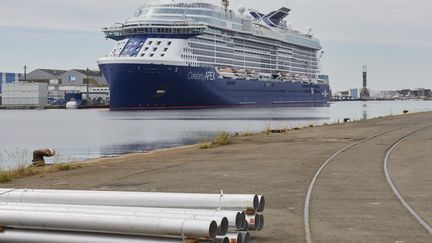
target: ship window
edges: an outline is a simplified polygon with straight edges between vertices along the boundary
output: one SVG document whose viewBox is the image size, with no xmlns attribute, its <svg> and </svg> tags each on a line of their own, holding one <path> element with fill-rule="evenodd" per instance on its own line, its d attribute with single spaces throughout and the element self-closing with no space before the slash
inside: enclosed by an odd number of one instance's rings
<svg viewBox="0 0 432 243">
<path fill-rule="evenodd" d="M 158 40 L 157 45 L 160 45 L 161 43 L 161 41 L 159 41 Z"/>
<path fill-rule="evenodd" d="M 143 53 L 142 52 L 141 57 L 145 56 L 145 53 Z"/>
<path fill-rule="evenodd" d="M 144 43 L 142 40 L 140 43 L 140 45 L 141 47 Z"/>
<path fill-rule="evenodd" d="M 150 57 L 153 57 L 154 56 L 153 52 L 151 55 L 150 53 Z"/>
<path fill-rule="evenodd" d="M 143 50 L 146 51 L 150 48 L 147 47 Z"/>
<path fill-rule="evenodd" d="M 161 57 L 164 57 L 165 55 L 166 54 L 161 54 Z"/>
<path fill-rule="evenodd" d="M 164 52 L 166 52 L 168 49 L 169 48 L 164 48 Z"/>
<path fill-rule="evenodd" d="M 157 51 L 157 49 L 159 48 L 155 47 L 154 46 L 153 51 Z"/>
<path fill-rule="evenodd" d="M 136 49 L 137 53 L 140 49 L 140 47 L 136 48 Z"/>
<path fill-rule="evenodd" d="M 149 41 L 148 45 L 150 45 L 154 42 L 151 41 Z"/>
<path fill-rule="evenodd" d="M 168 43 L 168 45 L 169 47 L 172 43 L 170 40 Z"/>
</svg>

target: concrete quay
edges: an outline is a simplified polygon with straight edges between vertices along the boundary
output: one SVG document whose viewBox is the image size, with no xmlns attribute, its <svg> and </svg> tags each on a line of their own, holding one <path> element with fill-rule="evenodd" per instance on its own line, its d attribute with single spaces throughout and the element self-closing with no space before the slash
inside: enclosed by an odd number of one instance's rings
<svg viewBox="0 0 432 243">
<path fill-rule="evenodd" d="M 432 242 L 432 234 L 413 217 L 394 194 L 385 175 L 384 158 L 390 147 L 402 138 L 414 132 L 418 131 L 398 144 L 389 155 L 388 171 L 392 181 L 400 194 L 416 213 L 430 226 L 432 222 L 432 149 L 432 113 L 420 113 L 382 118 L 358 122 L 293 130 L 283 134 L 241 136 L 233 138 L 230 145 L 207 149 L 194 146 L 156 151 L 146 154 L 132 154 L 114 158 L 106 158 L 82 162 L 83 168 L 21 179 L 2 185 L 4 187 L 62 189 L 84 189 L 103 190 L 217 193 L 222 189 L 227 193 L 257 193 L 266 195 L 265 231 L 253 233 L 253 242 L 307 242 L 307 228 L 310 233 L 310 242 Z M 327 160 L 326 166 L 322 167 L 311 190 L 308 214 L 309 226 L 305 225 L 305 208 L 307 192 L 316 173 Z M 354 143 L 359 143 L 336 155 L 338 151 Z"/>
</svg>

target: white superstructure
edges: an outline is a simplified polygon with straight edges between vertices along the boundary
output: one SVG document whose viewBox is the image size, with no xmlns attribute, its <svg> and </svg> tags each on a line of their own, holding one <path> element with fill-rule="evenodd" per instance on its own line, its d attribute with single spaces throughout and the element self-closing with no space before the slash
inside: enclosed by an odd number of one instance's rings
<svg viewBox="0 0 432 243">
<path fill-rule="evenodd" d="M 328 77 L 320 74 L 319 62 L 321 46 L 318 40 L 312 36 L 310 28 L 305 34 L 294 30 L 283 20 L 289 13 L 291 9 L 283 8 L 268 14 L 263 14 L 255 10 L 242 7 L 235 11 L 225 8 L 224 4 L 220 6 L 202 1 L 178 0 L 162 0 L 149 3 L 141 7 L 134 17 L 123 23 L 109 28 L 104 28 L 107 37 L 118 41 L 114 48 L 106 57 L 99 60 L 99 64 L 111 63 L 132 63 L 169 65 L 199 67 L 215 67 L 221 77 L 232 77 L 240 79 L 250 79 L 254 78 L 266 80 L 271 79 L 283 81 L 293 81 L 317 83 L 328 83 Z M 123 36 L 132 36 L 126 40 Z"/>
</svg>

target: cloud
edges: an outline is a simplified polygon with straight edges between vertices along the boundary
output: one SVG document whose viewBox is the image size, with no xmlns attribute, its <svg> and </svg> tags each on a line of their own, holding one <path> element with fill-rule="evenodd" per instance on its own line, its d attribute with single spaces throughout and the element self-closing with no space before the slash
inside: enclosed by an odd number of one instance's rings
<svg viewBox="0 0 432 243">
<path fill-rule="evenodd" d="M 24 0 L 2 0 L 0 11 L 0 27 L 7 27 L 24 28 L 47 29 L 66 30 L 93 31 L 98 30 L 102 27 L 112 23 L 125 20 L 128 16 L 132 16 L 134 11 L 143 1 L 139 0 L 123 0 L 121 1 L 111 0 L 34 0 L 30 1 Z"/>
</svg>

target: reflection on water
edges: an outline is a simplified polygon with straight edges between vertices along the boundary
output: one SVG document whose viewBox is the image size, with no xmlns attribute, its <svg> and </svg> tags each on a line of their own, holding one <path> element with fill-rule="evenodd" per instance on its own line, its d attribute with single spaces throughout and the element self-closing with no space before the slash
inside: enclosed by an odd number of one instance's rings
<svg viewBox="0 0 432 243">
<path fill-rule="evenodd" d="M 340 102 L 334 103 L 327 107 L 285 107 L 263 108 L 242 108 L 220 109 L 147 111 L 76 110 L 0 110 L 0 161 L 4 167 L 17 162 L 8 156 L 15 151 L 25 150 L 30 151 L 40 148 L 49 147 L 56 149 L 59 155 L 50 161 L 68 161 L 114 155 L 132 152 L 143 152 L 163 147 L 171 147 L 195 143 L 212 137 L 217 132 L 261 131 L 270 126 L 274 128 L 289 128 L 313 124 L 334 123 L 349 118 L 353 120 L 364 119 L 393 114 L 400 114 L 405 110 L 412 112 L 432 110 L 432 101 L 383 101 L 381 102 Z"/>
<path fill-rule="evenodd" d="M 368 118 L 368 116 L 367 103 L 364 103 L 363 106 L 363 118 L 362 116 L 363 120 L 369 119 Z"/>
</svg>

